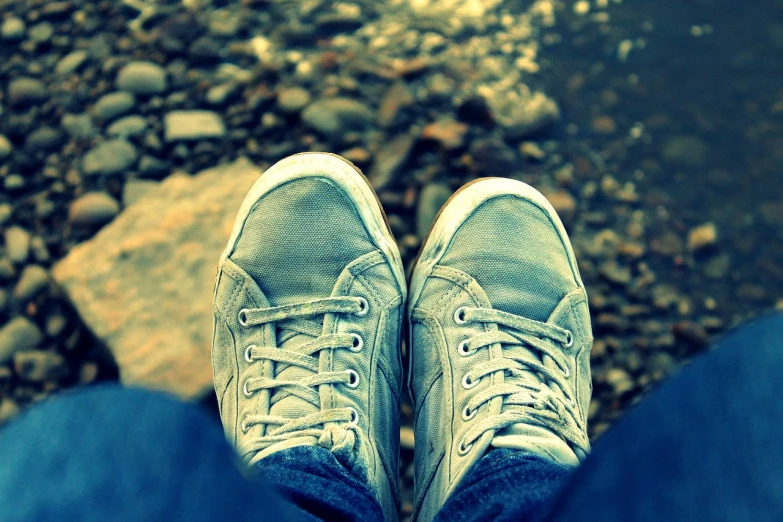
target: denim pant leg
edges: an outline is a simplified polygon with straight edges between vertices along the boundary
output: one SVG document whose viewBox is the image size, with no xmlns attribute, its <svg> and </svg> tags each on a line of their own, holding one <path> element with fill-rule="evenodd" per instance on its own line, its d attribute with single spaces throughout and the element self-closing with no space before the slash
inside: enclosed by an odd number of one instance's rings
<svg viewBox="0 0 783 522">
<path fill-rule="evenodd" d="M 309 503 L 298 508 L 270 486 L 243 469 L 225 438 L 219 424 L 195 406 L 158 393 L 115 386 L 103 386 L 64 395 L 31 408 L 0 432 L 0 518 L 3 522 L 55 520 L 59 521 L 154 520 L 197 522 L 219 520 L 245 521 L 314 520 L 331 512 L 308 511 Z M 356 484 L 340 482 L 340 467 L 335 463 L 324 463 L 319 482 L 309 470 L 316 465 L 308 460 L 288 472 L 281 471 L 280 479 L 316 496 L 319 484 L 324 498 L 343 490 L 346 499 L 355 500 L 344 491 L 352 491 Z M 355 502 L 353 519 L 360 517 L 366 504 Z M 307 459 L 306 452 L 295 448 L 290 454 Z M 336 479 L 326 487 L 325 478 L 330 472 Z"/>
<path fill-rule="evenodd" d="M 532 456 L 500 450 L 491 451 L 476 466 L 439 512 L 438 520 L 522 520 L 583 521 L 730 521 L 783 520 L 783 403 L 778 394 L 783 383 L 783 315 L 777 314 L 758 320 L 724 336 L 713 349 L 657 389 L 602 436 L 585 462 L 574 471 Z"/>
</svg>

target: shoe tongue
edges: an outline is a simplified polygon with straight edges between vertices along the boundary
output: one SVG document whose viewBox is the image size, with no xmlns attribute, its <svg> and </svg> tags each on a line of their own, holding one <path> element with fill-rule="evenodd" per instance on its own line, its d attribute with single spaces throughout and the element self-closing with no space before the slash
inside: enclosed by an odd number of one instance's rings
<svg viewBox="0 0 783 522">
<path fill-rule="evenodd" d="M 318 412 L 320 408 L 301 398 L 293 394 L 289 394 L 270 407 L 270 415 L 293 419 L 299 418 L 314 413 Z M 309 370 L 295 365 L 288 365 L 286 366 L 281 363 L 276 363 L 278 367 L 275 377 L 276 380 L 293 381 L 299 381 L 315 374 Z M 305 334 L 297 333 L 282 343 L 278 343 L 278 349 L 294 351 L 295 348 L 312 340 L 313 338 Z M 272 398 L 284 391 L 276 389 L 272 394 Z M 284 329 L 278 329 L 278 338 L 280 338 Z"/>
</svg>

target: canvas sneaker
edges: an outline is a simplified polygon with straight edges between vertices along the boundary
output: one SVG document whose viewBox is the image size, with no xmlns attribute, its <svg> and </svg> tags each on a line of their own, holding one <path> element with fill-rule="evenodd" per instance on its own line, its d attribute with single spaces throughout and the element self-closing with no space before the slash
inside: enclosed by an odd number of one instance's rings
<svg viewBox="0 0 783 522">
<path fill-rule="evenodd" d="M 406 286 L 399 252 L 374 191 L 359 170 L 340 156 L 324 153 L 302 153 L 283 159 L 265 172 L 254 185 L 241 206 L 227 246 L 220 259 L 214 296 L 214 329 L 212 353 L 215 389 L 226 434 L 248 466 L 290 447 L 306 445 L 325 447 L 344 465 L 366 480 L 376 495 L 388 520 L 397 520 L 399 501 L 398 485 L 399 415 L 402 372 L 399 348 Z"/>
<path fill-rule="evenodd" d="M 592 335 L 586 293 L 567 234 L 554 209 L 540 192 L 521 182 L 502 178 L 485 178 L 464 186 L 443 206 L 423 244 L 411 276 L 408 307 L 410 359 L 409 387 L 415 410 L 415 455 L 414 520 L 428 522 L 432 519 L 461 480 L 478 460 L 494 448 L 512 448 L 575 467 L 591 450 L 585 427 L 592 388 L 589 363 Z"/>
</svg>

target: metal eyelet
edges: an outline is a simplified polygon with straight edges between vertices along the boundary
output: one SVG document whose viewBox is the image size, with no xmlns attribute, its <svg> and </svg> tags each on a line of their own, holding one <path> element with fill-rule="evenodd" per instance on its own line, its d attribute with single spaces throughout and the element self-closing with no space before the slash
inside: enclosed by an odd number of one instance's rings
<svg viewBox="0 0 783 522">
<path fill-rule="evenodd" d="M 363 297 L 358 297 L 361 308 L 360 310 L 354 313 L 357 317 L 362 317 L 366 316 L 369 311 L 369 304 L 367 300 Z"/>
<path fill-rule="evenodd" d="M 473 443 L 470 444 L 466 446 L 465 447 L 463 439 L 462 441 L 461 439 L 458 445 L 457 451 L 460 456 L 465 456 L 472 449 L 473 445 Z"/>
<path fill-rule="evenodd" d="M 358 352 L 362 350 L 364 344 L 363 342 L 363 338 L 359 335 L 355 333 L 351 333 L 351 335 L 353 342 L 349 350 L 353 352 Z"/>
<path fill-rule="evenodd" d="M 574 336 L 572 332 L 567 330 L 566 333 L 566 343 L 563 345 L 567 348 L 569 348 L 573 346 L 574 342 Z"/>
<path fill-rule="evenodd" d="M 458 351 L 459 355 L 464 356 L 469 356 L 476 352 L 476 350 L 469 350 L 467 347 L 469 340 L 465 338 L 458 346 Z"/>
<path fill-rule="evenodd" d="M 249 381 L 245 381 L 244 385 L 243 386 L 243 390 L 242 390 L 245 397 L 250 397 L 252 396 L 254 392 L 249 391 L 247 386 Z"/>
<path fill-rule="evenodd" d="M 350 377 L 350 379 L 348 383 L 346 383 L 346 386 L 353 389 L 357 388 L 359 385 L 359 377 L 358 373 L 354 370 L 353 369 L 349 369 L 345 371 L 347 372 Z"/>
<path fill-rule="evenodd" d="M 247 433 L 249 427 L 247 424 L 247 418 L 243 419 L 240 426 L 243 433 Z"/>
<path fill-rule="evenodd" d="M 462 325 L 466 324 L 467 322 L 464 317 L 466 307 L 460 307 L 455 311 L 454 315 L 454 319 L 457 324 Z"/>
<path fill-rule="evenodd" d="M 352 407 L 350 407 L 346 408 L 350 411 L 351 415 L 350 423 L 355 425 L 358 424 L 359 419 L 359 415 L 357 411 Z"/>
<path fill-rule="evenodd" d="M 466 406 L 462 413 L 462 419 L 466 421 L 468 421 L 472 419 L 476 414 L 478 410 L 477 409 L 471 410 Z"/>
<path fill-rule="evenodd" d="M 244 357 L 247 363 L 252 363 L 255 359 L 252 358 L 252 354 L 251 353 L 253 348 L 257 348 L 257 345 L 253 344 L 247 347 L 244 354 Z"/>
<path fill-rule="evenodd" d="M 470 379 L 470 373 L 466 373 L 463 378 L 462 380 L 462 384 L 463 388 L 467 390 L 473 388 L 477 385 L 478 385 L 481 380 L 480 378 L 475 380 L 474 381 L 471 377 Z"/>
<path fill-rule="evenodd" d="M 239 311 L 238 316 L 238 320 L 240 325 L 244 327 L 248 326 L 247 319 L 247 314 L 249 310 L 244 308 Z"/>
</svg>

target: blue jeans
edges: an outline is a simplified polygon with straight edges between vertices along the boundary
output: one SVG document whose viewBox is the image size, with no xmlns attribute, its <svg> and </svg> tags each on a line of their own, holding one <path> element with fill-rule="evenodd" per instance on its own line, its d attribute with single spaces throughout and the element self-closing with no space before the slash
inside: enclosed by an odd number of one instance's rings
<svg viewBox="0 0 783 522">
<path fill-rule="evenodd" d="M 535 456 L 509 450 L 492 450 L 477 464 L 437 516 L 442 521 L 494 520 L 643 521 L 725 520 L 730 521 L 783 520 L 783 402 L 777 394 L 783 383 L 783 316 L 774 315 L 748 325 L 724 337 L 713 350 L 654 391 L 598 440 L 590 457 L 576 470 L 554 464 Z M 247 520 L 381 520 L 382 512 L 366 485 L 347 473 L 327 450 L 308 446 L 282 451 L 260 462 L 253 474 L 241 469 L 217 422 L 195 407 L 157 393 L 111 386 L 67 394 L 30 409 L 0 433 L 0 521 L 40 520 L 164 520 L 168 521 Z"/>
</svg>

